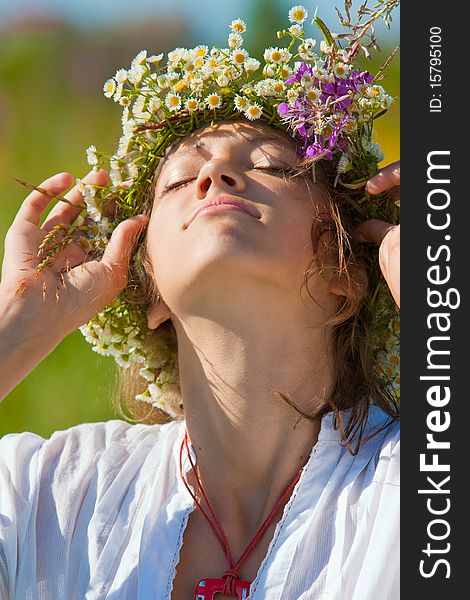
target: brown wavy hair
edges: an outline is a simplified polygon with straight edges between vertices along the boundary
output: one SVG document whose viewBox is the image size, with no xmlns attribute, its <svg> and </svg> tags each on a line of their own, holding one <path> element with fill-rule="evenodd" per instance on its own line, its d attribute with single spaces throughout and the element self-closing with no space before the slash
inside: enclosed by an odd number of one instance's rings
<svg viewBox="0 0 470 600">
<path fill-rule="evenodd" d="M 315 302 L 309 288 L 310 277 L 319 271 L 323 276 L 330 267 L 318 260 L 323 244 L 318 243 L 325 233 L 330 233 L 336 257 L 336 269 L 346 282 L 348 293 L 341 298 L 337 311 L 323 326 L 329 326 L 331 333 L 332 355 L 335 364 L 333 386 L 320 406 L 313 406 L 310 412 L 303 411 L 283 390 L 275 389 L 274 393 L 300 414 L 299 419 L 315 420 L 330 412 L 334 412 L 334 427 L 340 430 L 340 441 L 353 454 L 357 454 L 362 443 L 398 419 L 399 415 L 398 402 L 391 390 L 378 375 L 374 368 L 370 334 L 372 319 L 368 301 L 369 291 L 374 289 L 380 274 L 377 267 L 377 251 L 363 244 L 356 244 L 348 233 L 353 225 L 350 208 L 353 199 L 333 185 L 336 171 L 330 160 L 318 161 L 313 168 L 311 161 L 299 159 L 290 176 L 304 176 L 310 193 L 310 183 L 315 182 L 324 192 L 327 211 L 312 222 L 311 235 L 314 257 L 305 272 L 302 285 Z M 140 364 L 131 363 L 127 369 L 119 369 L 113 399 L 118 414 L 131 421 L 151 424 L 168 422 L 175 419 L 164 411 L 135 400 L 135 395 L 143 393 L 148 383 L 139 374 Z M 147 231 L 137 251 L 137 259 L 130 268 L 128 289 L 133 291 L 125 298 L 146 311 L 159 297 L 147 248 Z M 177 336 L 170 319 L 147 334 L 145 344 L 150 348 L 163 342 L 177 354 Z M 365 437 L 365 427 L 371 405 L 377 405 L 391 417 L 380 429 Z M 164 161 L 161 160 L 144 200 L 141 212 L 150 215 L 153 206 L 157 179 Z M 177 420 L 184 418 L 184 407 L 180 401 Z M 367 284 L 356 275 L 361 271 L 368 274 Z"/>
</svg>

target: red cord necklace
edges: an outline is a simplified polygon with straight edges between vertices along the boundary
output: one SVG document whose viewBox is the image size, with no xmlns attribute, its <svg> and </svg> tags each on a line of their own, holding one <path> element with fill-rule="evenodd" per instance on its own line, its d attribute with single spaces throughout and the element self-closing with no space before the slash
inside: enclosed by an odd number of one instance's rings
<svg viewBox="0 0 470 600">
<path fill-rule="evenodd" d="M 199 507 L 212 529 L 224 552 L 227 559 L 228 568 L 222 578 L 204 578 L 197 581 L 194 592 L 194 600 L 213 600 L 214 594 L 220 592 L 226 595 L 237 596 L 239 600 L 245 600 L 249 595 L 251 582 L 239 579 L 239 569 L 242 564 L 260 539 L 278 511 L 284 501 L 291 492 L 301 475 L 303 467 L 299 471 L 278 502 L 264 522 L 235 565 L 232 560 L 228 542 L 224 532 L 212 509 L 195 468 L 188 445 L 188 434 L 186 430 L 180 449 L 180 474 L 183 481 L 190 494 Z M 218 530 L 214 525 L 191 490 L 183 475 L 182 460 L 183 449 L 185 447 L 200 490 L 209 508 Z"/>
</svg>

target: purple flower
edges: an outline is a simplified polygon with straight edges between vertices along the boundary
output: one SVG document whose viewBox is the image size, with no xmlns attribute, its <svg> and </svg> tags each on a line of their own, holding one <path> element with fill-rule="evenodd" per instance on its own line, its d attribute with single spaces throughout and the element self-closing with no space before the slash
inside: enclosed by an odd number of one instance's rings
<svg viewBox="0 0 470 600">
<path fill-rule="evenodd" d="M 285 117 L 289 115 L 291 109 L 287 103 L 283 102 L 284 103 L 279 104 L 278 109 L 277 107 L 278 113 L 281 117 Z"/>
<path fill-rule="evenodd" d="M 362 71 L 354 70 L 350 75 L 347 82 L 350 88 L 356 91 L 364 86 L 369 84 L 373 79 L 373 75 L 366 71 Z"/>
<path fill-rule="evenodd" d="M 302 62 L 298 70 L 292 75 L 285 80 L 285 85 L 290 85 L 296 82 L 299 83 L 301 80 L 303 75 L 307 72 L 311 75 L 313 73 L 312 68 L 308 66 L 305 62 Z"/>
<path fill-rule="evenodd" d="M 344 81 L 337 78 L 333 83 L 324 83 L 322 87 L 322 92 L 328 96 L 338 97 L 346 95 L 348 92 L 348 88 Z"/>
<path fill-rule="evenodd" d="M 324 147 L 318 142 L 314 142 L 314 143 L 307 147 L 305 153 L 305 157 L 310 158 L 318 158 L 325 157 L 329 159 L 333 158 L 332 152 Z"/>
<path fill-rule="evenodd" d="M 337 109 L 345 112 L 352 102 L 348 94 L 349 89 L 344 80 L 337 79 L 332 83 L 324 83 L 322 86 L 322 102 L 325 103 L 335 101 Z"/>
<path fill-rule="evenodd" d="M 339 136 L 343 127 L 350 118 L 349 116 L 345 116 L 337 125 L 336 124 L 329 138 L 329 147 L 331 148 L 337 145 Z"/>
<path fill-rule="evenodd" d="M 307 126 L 305 122 L 306 121 L 301 120 L 296 126 L 295 124 L 295 129 L 300 136 L 304 138 L 307 136 Z"/>
</svg>

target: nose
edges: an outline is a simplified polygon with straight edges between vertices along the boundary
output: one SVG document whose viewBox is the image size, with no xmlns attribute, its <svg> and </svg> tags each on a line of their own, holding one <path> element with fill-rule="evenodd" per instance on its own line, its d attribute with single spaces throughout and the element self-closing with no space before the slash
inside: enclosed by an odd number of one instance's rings
<svg viewBox="0 0 470 600">
<path fill-rule="evenodd" d="M 213 193 L 229 191 L 233 193 L 245 191 L 246 183 L 242 172 L 232 165 L 230 161 L 222 159 L 212 159 L 203 165 L 199 173 L 196 183 L 196 194 L 199 199 L 204 199 L 210 191 Z"/>
</svg>

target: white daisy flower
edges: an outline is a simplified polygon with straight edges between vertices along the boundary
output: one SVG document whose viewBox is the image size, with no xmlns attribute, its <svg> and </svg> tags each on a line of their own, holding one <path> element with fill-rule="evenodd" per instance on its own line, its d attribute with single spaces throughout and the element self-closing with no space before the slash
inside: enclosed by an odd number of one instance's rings
<svg viewBox="0 0 470 600">
<path fill-rule="evenodd" d="M 273 80 L 272 86 L 274 94 L 277 96 L 281 96 L 285 91 L 286 87 L 284 81 L 280 80 Z"/>
<path fill-rule="evenodd" d="M 173 66 L 177 65 L 179 62 L 183 60 L 184 54 L 186 51 L 186 49 L 179 47 L 168 53 L 168 63 Z"/>
<path fill-rule="evenodd" d="M 135 101 L 132 109 L 133 115 L 137 118 L 143 119 L 147 119 L 150 117 L 150 113 L 144 109 L 147 101 L 147 96 L 139 95 Z"/>
<path fill-rule="evenodd" d="M 123 85 L 122 83 L 118 83 L 116 87 L 115 94 L 114 92 L 113 99 L 116 103 L 117 102 L 121 99 L 123 91 Z"/>
<path fill-rule="evenodd" d="M 134 131 L 134 127 L 136 126 L 136 122 L 133 118 L 129 118 L 124 122 L 123 123 L 123 133 L 130 136 L 133 135 Z"/>
<path fill-rule="evenodd" d="M 176 73 L 173 73 L 169 74 L 168 79 L 169 86 L 170 88 L 174 88 L 182 81 L 179 74 L 175 72 Z"/>
<path fill-rule="evenodd" d="M 381 99 L 381 104 L 382 108 L 387 109 L 390 107 L 393 101 L 392 97 L 389 95 L 385 93 L 384 93 Z"/>
<path fill-rule="evenodd" d="M 300 92 L 298 89 L 294 89 L 292 88 L 287 91 L 287 98 L 289 102 L 289 104 L 293 105 L 294 104 L 296 100 L 298 100 Z"/>
<path fill-rule="evenodd" d="M 162 74 L 158 76 L 156 81 L 159 88 L 161 89 L 165 89 L 169 87 L 169 79 L 167 75 L 166 74 Z"/>
<path fill-rule="evenodd" d="M 235 106 L 237 110 L 242 111 L 246 110 L 249 106 L 251 106 L 250 100 L 245 96 L 236 95 L 234 101 Z"/>
<path fill-rule="evenodd" d="M 128 152 L 131 146 L 132 139 L 132 135 L 128 135 L 124 134 L 120 139 L 118 145 L 117 154 L 120 158 L 121 157 L 125 156 Z"/>
<path fill-rule="evenodd" d="M 112 97 L 116 90 L 116 82 L 113 78 L 109 78 L 105 83 L 103 87 L 103 90 L 105 97 L 110 98 Z"/>
<path fill-rule="evenodd" d="M 295 24 L 290 27 L 289 28 L 288 30 L 293 36 L 298 37 L 302 34 L 303 30 L 301 26 L 299 24 Z"/>
<path fill-rule="evenodd" d="M 266 77 L 271 78 L 275 77 L 276 73 L 277 67 L 271 63 L 272 64 L 267 64 L 263 69 L 263 75 Z"/>
<path fill-rule="evenodd" d="M 110 354 L 108 350 L 108 347 L 104 344 L 100 344 L 92 347 L 92 350 L 100 355 L 105 356 L 109 356 Z"/>
<path fill-rule="evenodd" d="M 323 76 L 322 74 L 321 81 L 324 83 L 334 83 L 335 79 L 335 77 L 334 73 L 326 71 L 324 71 Z"/>
<path fill-rule="evenodd" d="M 318 88 L 312 87 L 307 91 L 306 95 L 309 100 L 313 103 L 314 103 L 318 102 L 321 98 L 321 92 Z"/>
<path fill-rule="evenodd" d="M 304 89 L 308 89 L 313 86 L 313 80 L 314 82 L 312 75 L 309 75 L 311 74 L 307 72 L 302 75 L 301 80 L 301 84 Z"/>
<path fill-rule="evenodd" d="M 110 170 L 109 174 L 111 181 L 114 186 L 119 186 L 122 182 L 123 180 L 121 171 L 118 160 L 112 160 L 110 163 Z"/>
<path fill-rule="evenodd" d="M 147 56 L 147 51 L 145 50 L 141 50 L 135 57 L 132 61 L 131 66 L 132 67 L 136 66 L 137 65 L 142 65 L 145 63 Z"/>
<path fill-rule="evenodd" d="M 307 11 L 304 7 L 300 5 L 296 5 L 289 10 L 288 17 L 290 22 L 295 23 L 302 24 L 306 19 L 308 15 Z"/>
<path fill-rule="evenodd" d="M 188 85 L 188 83 L 186 79 L 181 79 L 173 83 L 173 81 L 171 87 L 174 91 L 178 93 L 183 91 Z"/>
<path fill-rule="evenodd" d="M 147 58 L 147 62 L 151 63 L 152 64 L 156 64 L 162 61 L 164 55 L 165 54 L 161 53 L 157 55 L 152 55 Z"/>
<path fill-rule="evenodd" d="M 209 52 L 208 46 L 204 45 L 199 45 L 194 48 L 194 53 L 195 57 L 200 58 L 207 56 Z"/>
<path fill-rule="evenodd" d="M 124 107 L 128 107 L 130 105 L 131 101 L 128 97 L 124 96 L 122 96 L 119 100 L 119 104 Z"/>
<path fill-rule="evenodd" d="M 102 215 L 97 205 L 95 198 L 96 191 L 93 187 L 88 184 L 84 184 L 82 192 L 87 208 L 87 213 L 91 218 L 94 221 L 98 223 L 100 222 Z"/>
<path fill-rule="evenodd" d="M 127 80 L 128 73 L 126 69 L 118 69 L 115 74 L 114 78 L 118 84 L 122 84 L 126 82 Z"/>
<path fill-rule="evenodd" d="M 265 79 L 258 82 L 255 86 L 255 93 L 259 96 L 271 96 L 275 95 L 273 85 L 274 79 Z"/>
<path fill-rule="evenodd" d="M 333 45 L 328 45 L 325 40 L 321 40 L 320 45 L 320 51 L 326 54 L 331 54 L 333 50 Z"/>
<path fill-rule="evenodd" d="M 252 103 L 244 112 L 245 116 L 250 120 L 255 120 L 261 117 L 262 115 L 262 110 L 261 106 L 257 103 Z"/>
<path fill-rule="evenodd" d="M 265 50 L 264 55 L 264 59 L 266 63 L 276 63 L 278 64 L 282 62 L 288 62 L 292 56 L 286 48 L 270 47 Z"/>
<path fill-rule="evenodd" d="M 127 170 L 129 178 L 133 180 L 133 179 L 137 178 L 138 174 L 138 169 L 137 165 L 133 162 L 132 162 L 127 165 Z"/>
<path fill-rule="evenodd" d="M 152 404 L 152 400 L 150 396 L 151 395 L 147 395 L 147 390 L 142 394 L 138 394 L 135 396 L 135 400 L 141 402 L 145 402 L 149 404 Z"/>
<path fill-rule="evenodd" d="M 311 38 L 307 38 L 299 45 L 298 50 L 301 59 L 305 61 L 310 61 L 314 59 L 315 55 L 313 49 L 316 44 L 316 40 Z"/>
<path fill-rule="evenodd" d="M 321 80 L 325 75 L 326 71 L 322 68 L 323 67 L 318 65 L 318 61 L 317 63 L 312 69 L 312 73 L 313 77 Z"/>
<path fill-rule="evenodd" d="M 199 107 L 199 102 L 196 98 L 192 97 L 191 97 L 186 100 L 185 105 L 186 110 L 190 111 L 191 112 L 197 111 Z"/>
<path fill-rule="evenodd" d="M 223 70 L 222 75 L 223 75 L 228 78 L 229 81 L 235 80 L 239 78 L 240 74 L 237 68 L 233 64 L 229 64 L 228 67 Z"/>
<path fill-rule="evenodd" d="M 229 48 L 234 49 L 240 48 L 242 46 L 243 42 L 243 37 L 238 33 L 231 33 L 228 38 L 228 42 Z"/>
<path fill-rule="evenodd" d="M 95 146 L 96 145 L 91 145 L 86 149 L 86 153 L 87 161 L 89 165 L 94 167 L 98 165 L 99 159 L 98 161 L 97 150 Z"/>
<path fill-rule="evenodd" d="M 254 58 L 249 58 L 245 61 L 244 66 L 246 72 L 251 73 L 256 71 L 260 66 L 260 61 Z"/>
<path fill-rule="evenodd" d="M 204 61 L 201 57 L 200 59 L 196 59 L 192 60 L 186 62 L 183 68 L 186 75 L 191 75 L 195 72 L 197 68 L 201 68 L 204 63 Z M 197 61 L 198 65 L 195 65 Z"/>
<path fill-rule="evenodd" d="M 237 65 L 243 65 L 248 58 L 249 58 L 249 54 L 246 50 L 242 48 L 238 48 L 233 51 L 231 55 L 232 62 Z"/>
<path fill-rule="evenodd" d="M 139 372 L 140 376 L 150 382 L 154 382 L 156 377 L 155 378 L 155 374 L 149 367 L 145 367 L 140 369 L 139 368 Z"/>
<path fill-rule="evenodd" d="M 220 87 L 225 87 L 229 85 L 229 79 L 224 75 L 222 74 L 217 77 L 217 85 Z"/>
<path fill-rule="evenodd" d="M 344 173 L 348 171 L 352 166 L 352 165 L 349 158 L 347 154 L 343 153 L 340 158 L 338 162 L 337 171 L 339 173 Z"/>
<path fill-rule="evenodd" d="M 222 100 L 220 95 L 216 93 L 211 93 L 213 94 L 209 94 L 206 98 L 206 103 L 208 107 L 208 108 L 213 109 L 217 108 L 221 106 Z"/>
<path fill-rule="evenodd" d="M 181 105 L 181 97 L 179 94 L 175 93 L 170 93 L 166 96 L 165 101 L 165 103 L 167 107 L 171 112 L 175 112 L 179 110 Z"/>
<path fill-rule="evenodd" d="M 236 19 L 236 20 L 231 21 L 230 28 L 232 32 L 241 34 L 245 33 L 247 28 L 245 23 L 244 21 L 240 19 Z"/>
<path fill-rule="evenodd" d="M 383 87 L 379 85 L 369 85 L 364 90 L 367 97 L 374 99 L 380 102 L 381 102 L 385 95 L 386 95 L 385 91 Z"/>
<path fill-rule="evenodd" d="M 340 62 L 335 65 L 334 70 L 336 77 L 343 79 L 348 77 L 349 73 L 349 66 L 341 62 Z"/>
<path fill-rule="evenodd" d="M 149 101 L 148 104 L 148 109 L 150 113 L 154 113 L 160 110 L 162 106 L 162 102 L 160 98 L 155 96 L 152 96 Z"/>
<path fill-rule="evenodd" d="M 293 71 L 292 67 L 286 64 L 283 64 L 281 70 L 281 74 L 282 78 L 286 79 L 287 78 L 291 75 Z"/>
<path fill-rule="evenodd" d="M 146 68 L 142 65 L 138 64 L 134 64 L 128 72 L 128 79 L 131 83 L 138 84 L 142 79 L 146 72 Z"/>
<path fill-rule="evenodd" d="M 123 368 L 128 368 L 130 365 L 130 358 L 128 354 L 117 354 L 114 358 L 117 364 Z"/>
<path fill-rule="evenodd" d="M 200 78 L 194 78 L 190 83 L 190 88 L 193 93 L 198 94 L 202 93 L 204 89 L 204 83 L 202 79 Z"/>
<path fill-rule="evenodd" d="M 197 77 L 194 78 L 194 80 L 206 81 L 207 80 L 213 76 L 215 72 L 214 68 L 208 63 L 206 63 L 198 70 Z"/>
</svg>

